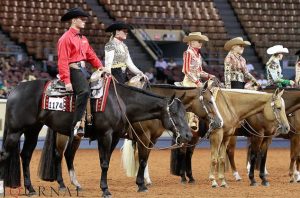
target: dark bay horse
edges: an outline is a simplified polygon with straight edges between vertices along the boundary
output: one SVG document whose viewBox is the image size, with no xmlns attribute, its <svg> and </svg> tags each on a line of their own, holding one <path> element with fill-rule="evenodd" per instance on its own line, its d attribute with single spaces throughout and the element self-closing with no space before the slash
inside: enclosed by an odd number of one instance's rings
<svg viewBox="0 0 300 198">
<path fill-rule="evenodd" d="M 136 143 L 138 150 L 138 158 L 130 158 L 130 156 L 134 156 L 134 150 L 132 146 L 132 141 L 129 140 L 124 142 L 122 156 L 123 166 L 127 172 L 127 176 L 136 176 L 137 173 L 136 183 L 138 186 L 140 192 L 148 191 L 145 185 L 144 177 L 148 185 L 152 182 L 149 176 L 147 163 L 150 152 L 157 140 L 162 134 L 165 130 L 162 124 L 159 120 L 149 120 L 142 122 L 138 123 L 134 123 L 133 127 L 135 131 L 139 138 L 135 137 L 133 138 Z M 223 120 L 219 112 L 214 99 L 210 90 L 212 88 L 205 83 L 204 88 L 203 87 L 204 92 L 203 97 L 207 97 L 208 103 L 203 103 L 199 98 L 201 93 L 199 88 L 192 88 L 179 87 L 169 86 L 155 85 L 151 86 L 151 91 L 157 94 L 166 96 L 170 96 L 174 93 L 179 96 L 184 92 L 186 93 L 184 98 L 181 100 L 187 109 L 187 111 L 195 113 L 200 119 L 204 119 L 208 121 L 212 130 L 216 128 L 220 128 L 223 124 Z M 135 166 L 136 163 L 139 166 Z"/>
<path fill-rule="evenodd" d="M 222 128 L 213 130 L 210 135 L 211 153 L 211 161 L 209 178 L 212 183 L 212 187 L 217 187 L 218 185 L 214 176 L 217 171 L 219 178 L 221 181 L 221 186 L 226 187 L 227 185 L 224 174 L 225 168 L 225 160 L 226 148 L 230 137 L 234 134 L 235 130 L 243 119 L 262 111 L 265 118 L 270 121 L 277 121 L 283 133 L 290 129 L 288 123 L 285 113 L 285 109 L 281 107 L 284 106 L 284 102 L 281 97 L 282 93 L 269 94 L 261 92 L 246 90 L 234 90 L 218 89 L 218 93 L 216 93 L 216 103 L 224 121 L 224 124 Z M 172 156 L 171 166 L 172 168 L 172 163 L 177 163 L 176 156 Z M 185 163 L 191 165 L 191 161 Z M 191 160 L 191 157 L 188 157 L 187 160 Z M 191 169 L 186 171 L 191 173 Z M 192 166 L 187 166 L 186 169 Z M 219 167 L 218 171 L 215 169 Z"/>
<path fill-rule="evenodd" d="M 107 175 L 111 154 L 120 139 L 124 134 L 128 124 L 125 117 L 125 113 L 130 122 L 135 122 L 153 119 L 160 119 L 165 127 L 177 134 L 179 142 L 185 142 L 191 139 L 192 135 L 184 116 L 186 112 L 184 107 L 178 99 L 161 97 L 139 89 L 119 84 L 113 85 L 111 81 L 105 112 L 94 112 L 91 130 L 98 142 L 98 147 L 102 172 L 100 186 L 103 192 L 103 196 L 110 196 L 107 183 Z M 29 165 L 33 151 L 37 142 L 39 132 L 44 124 L 64 135 L 70 135 L 71 127 L 71 123 L 73 119 L 73 113 L 50 111 L 41 109 L 41 101 L 44 88 L 47 81 L 38 80 L 19 84 L 10 94 L 7 101 L 5 125 L 3 141 L 3 149 L 0 156 L 0 181 L 5 180 L 5 185 L 9 187 L 20 187 L 20 176 L 19 143 L 21 135 L 24 134 L 25 138 L 24 145 L 21 154 L 23 168 L 24 182 L 25 189 L 33 195 L 35 191 L 31 183 Z M 91 100 L 92 106 L 95 106 L 95 101 Z"/>
<path fill-rule="evenodd" d="M 257 160 L 258 154 L 261 157 L 259 161 L 260 163 L 258 167 L 260 172 L 259 175 L 262 181 L 262 186 L 270 186 L 269 182 L 266 177 L 265 168 L 266 161 L 268 148 L 272 141 L 272 137 L 275 137 L 276 128 L 272 122 L 265 120 L 261 113 L 249 117 L 245 120 L 252 126 L 246 130 L 243 126 L 237 130 L 237 134 L 245 134 L 249 136 L 250 144 L 248 148 L 249 156 L 250 167 L 249 176 L 251 186 L 255 186 L 257 185 L 256 181 L 254 177 L 254 171 Z M 287 115 L 288 115 L 296 111 L 300 108 L 300 90 L 294 89 L 285 89 L 285 90 L 282 96 L 285 102 L 285 110 Z M 227 153 L 232 170 L 236 180 L 240 180 L 241 178 L 238 173 L 236 167 L 234 160 L 234 152 L 236 144 L 236 137 L 232 136 L 227 148 Z M 290 176 L 292 177 L 292 173 L 294 164 L 298 154 L 294 152 L 292 148 L 297 149 L 297 140 L 299 139 L 299 135 L 290 132 L 287 134 L 281 134 L 280 137 L 291 137 L 291 151 Z M 297 117 L 287 117 L 292 125 L 291 129 L 298 129 L 297 122 Z M 263 91 L 274 92 L 274 89 L 267 89 Z"/>
<path fill-rule="evenodd" d="M 179 97 L 187 110 L 195 112 L 199 117 L 204 118 L 209 117 L 210 121 L 212 127 L 218 127 L 222 126 L 222 119 L 219 114 L 210 90 L 206 82 L 203 88 L 182 87 L 178 87 L 169 85 L 153 85 L 148 89 L 157 94 L 170 97 L 173 96 Z M 155 143 L 158 137 L 160 137 L 162 133 L 165 129 L 160 120 L 151 120 L 152 126 L 160 130 L 148 130 L 144 133 L 141 129 L 139 123 L 134 123 L 133 125 L 137 135 L 143 142 L 148 147 L 153 147 L 152 143 Z M 80 139 L 78 139 L 76 145 L 72 145 L 76 148 L 71 152 L 68 146 L 65 153 L 65 155 L 72 185 L 73 184 L 78 188 L 82 188 L 77 180 L 73 164 L 73 162 L 75 153 L 80 143 Z M 57 164 L 59 170 L 56 175 L 52 176 L 47 176 L 43 179 L 51 180 L 51 177 L 57 180 L 61 189 L 65 187 L 61 173 L 61 165 Z M 143 164 L 147 164 L 148 154 L 149 156 L 150 151 L 144 147 L 142 147 L 141 151 L 141 161 Z M 60 156 L 57 156 L 60 163 L 62 156 L 63 151 L 66 143 L 63 139 L 64 137 L 60 138 L 63 142 L 58 145 L 61 149 Z M 139 191 L 147 191 L 146 185 L 141 183 L 137 186 L 139 186 Z M 53 153 L 52 149 L 48 149 L 45 153 L 43 152 L 42 156 L 51 156 L 51 153 Z M 52 138 L 50 141 L 47 135 L 47 139 L 52 145 L 56 138 Z M 44 163 L 40 166 L 43 173 L 43 168 L 47 168 Z M 133 133 L 134 139 L 138 139 L 137 138 Z M 143 123 L 148 123 L 148 121 L 144 121 Z M 147 140 L 143 140 L 148 136 Z M 141 174 L 142 179 L 144 174 Z M 40 175 L 44 174 L 40 172 Z M 141 144 L 138 140 L 137 142 Z M 47 149 L 45 146 L 44 149 Z"/>
</svg>

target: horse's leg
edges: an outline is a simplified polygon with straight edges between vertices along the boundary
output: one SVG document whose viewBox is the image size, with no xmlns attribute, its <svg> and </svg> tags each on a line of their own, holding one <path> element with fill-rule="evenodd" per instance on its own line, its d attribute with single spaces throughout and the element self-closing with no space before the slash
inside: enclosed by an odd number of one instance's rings
<svg viewBox="0 0 300 198">
<path fill-rule="evenodd" d="M 256 163 L 256 161 L 260 146 L 263 139 L 264 138 L 258 137 L 250 137 L 251 145 L 249 146 L 250 154 L 250 170 L 249 172 L 250 186 L 257 186 L 257 183 L 254 177 L 254 171 Z"/>
<path fill-rule="evenodd" d="M 261 151 L 262 152 L 260 152 L 262 156 L 261 159 L 260 169 L 260 173 L 259 175 L 262 181 L 262 185 L 264 186 L 268 186 L 270 185 L 268 180 L 266 178 L 265 169 L 267 156 L 268 148 L 272 140 L 272 138 L 264 138 L 263 143 L 262 141 Z"/>
<path fill-rule="evenodd" d="M 37 124 L 36 126 L 32 127 L 24 132 L 25 140 L 24 138 L 24 143 L 22 151 L 20 155 L 22 160 L 23 173 L 24 181 L 24 186 L 29 195 L 33 195 L 37 193 L 36 192 L 33 187 L 31 182 L 30 173 L 30 167 L 29 169 L 31 158 L 32 158 L 32 154 L 37 144 L 38 139 L 38 135 L 43 125 L 41 124 Z"/>
<path fill-rule="evenodd" d="M 191 144 L 195 146 L 187 147 L 186 152 L 186 174 L 189 179 L 189 183 L 195 183 L 195 179 L 193 178 L 192 171 L 192 158 L 194 150 L 198 141 L 200 137 L 201 136 L 196 136 L 198 137 L 193 137 L 191 143 Z"/>
<path fill-rule="evenodd" d="M 145 139 L 140 139 L 143 141 L 144 145 L 142 144 L 139 142 L 138 143 L 138 150 L 139 166 L 138 173 L 137 171 L 136 183 L 138 186 L 138 192 L 147 192 L 148 190 L 147 186 L 146 188 L 144 177 L 145 169 L 147 165 L 148 158 L 149 156 L 150 150 L 149 150 L 143 147 L 146 145 L 151 147 L 149 142 L 148 140 L 144 138 Z"/>
<path fill-rule="evenodd" d="M 300 171 L 299 173 L 300 169 L 299 170 L 300 166 L 300 157 L 299 155 L 296 161 L 296 169 L 295 173 L 296 171 L 295 176 L 297 182 L 300 183 Z M 298 149 L 298 154 L 300 154 L 300 152 Z"/>
<path fill-rule="evenodd" d="M 66 187 L 63 180 L 62 173 L 62 162 L 63 154 L 66 149 L 66 148 L 69 138 L 68 136 L 57 133 L 56 135 L 56 139 L 55 158 L 57 178 L 57 181 L 59 185 L 59 190 L 63 191 L 66 190 Z"/>
<path fill-rule="evenodd" d="M 107 173 L 109 168 L 109 164 L 111 156 L 111 154 L 114 148 L 113 147 L 113 138 L 112 134 L 113 132 L 111 128 L 110 130 L 106 131 L 104 135 L 97 138 L 98 142 L 98 147 L 100 162 L 102 173 L 101 171 L 101 176 L 100 187 L 102 191 L 103 192 L 102 197 L 111 197 L 111 194 L 108 188 L 107 179 Z M 114 142 L 116 141 L 116 138 L 114 138 Z M 118 141 L 119 139 L 119 138 L 117 139 Z"/>
<path fill-rule="evenodd" d="M 218 187 L 218 185 L 215 179 L 215 175 L 217 166 L 219 151 L 220 146 L 223 138 L 223 129 L 218 129 L 211 133 L 210 138 L 211 156 L 210 170 L 209 177 L 209 178 L 211 182 L 212 187 Z"/>
<path fill-rule="evenodd" d="M 69 144 L 68 145 L 64 154 L 66 162 L 68 169 L 70 180 L 72 185 L 73 184 L 75 186 L 77 191 L 80 190 L 82 190 L 81 186 L 77 179 L 74 166 L 74 160 L 76 152 L 78 149 L 80 145 L 81 139 L 79 136 L 74 136 L 72 144 Z M 71 145 L 71 147 L 69 146 Z"/>
<path fill-rule="evenodd" d="M 236 145 L 237 136 L 231 136 L 227 147 L 226 151 L 230 164 L 233 174 L 233 177 L 234 175 L 236 181 L 241 181 L 242 178 L 240 176 L 237 170 L 234 157 Z"/>
<path fill-rule="evenodd" d="M 147 186 L 153 185 L 152 184 L 152 183 L 149 172 L 149 167 L 148 162 L 145 168 L 144 177 L 146 185 Z"/>
<path fill-rule="evenodd" d="M 219 150 L 218 167 L 219 168 L 218 173 L 218 177 L 221 181 L 221 187 L 228 187 L 228 185 L 225 178 L 225 166 L 226 150 L 227 146 L 229 142 L 229 138 L 231 137 L 224 137 Z M 231 133 L 233 132 L 229 131 L 229 134 L 233 134 Z M 230 130 L 235 130 L 236 129 L 232 129 Z"/>
</svg>

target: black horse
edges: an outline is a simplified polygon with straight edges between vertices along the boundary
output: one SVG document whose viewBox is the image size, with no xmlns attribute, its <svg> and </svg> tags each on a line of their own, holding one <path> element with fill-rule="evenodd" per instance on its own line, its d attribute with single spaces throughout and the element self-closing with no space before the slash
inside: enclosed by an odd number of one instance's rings
<svg viewBox="0 0 300 198">
<path fill-rule="evenodd" d="M 143 90 L 119 84 L 113 86 L 111 81 L 105 112 L 93 112 L 93 119 L 91 129 L 98 142 L 98 147 L 102 172 L 100 186 L 103 192 L 103 196 L 110 196 L 107 183 L 107 173 L 112 152 L 120 139 L 124 134 L 128 124 L 125 114 L 130 122 L 142 121 L 152 119 L 160 119 L 165 127 L 175 133 L 180 137 L 178 142 L 185 142 L 191 139 L 192 135 L 185 119 L 185 109 L 181 102 L 177 99 L 172 98 L 170 99 L 158 96 Z M 3 149 L 0 156 L 0 180 L 5 182 L 5 186 L 12 187 L 20 187 L 20 173 L 19 144 L 21 135 L 24 134 L 25 139 L 23 149 L 21 153 L 25 188 L 31 195 L 36 193 L 31 183 L 29 166 L 33 151 L 37 143 L 39 132 L 44 124 L 64 135 L 70 135 L 73 113 L 44 110 L 41 107 L 41 102 L 43 91 L 47 81 L 41 80 L 22 83 L 15 88 L 10 94 L 7 101 L 5 127 L 3 141 Z M 96 105 L 93 99 L 91 102 L 93 108 Z"/>
<path fill-rule="evenodd" d="M 46 142 L 44 145 L 39 167 L 39 177 L 43 180 L 48 181 L 52 181 L 56 180 L 62 190 L 66 188 L 63 179 L 61 165 L 63 154 L 65 155 L 66 162 L 71 183 L 76 186 L 76 189 L 81 189 L 81 186 L 77 180 L 73 161 L 81 140 L 80 138 L 75 138 L 72 144 L 72 146 L 68 145 L 65 151 L 65 149 L 68 139 L 68 137 L 53 132 L 50 128 L 47 133 Z M 203 88 L 179 87 L 168 85 L 151 85 L 149 88 L 153 93 L 169 97 L 172 97 L 174 94 L 182 100 L 182 102 L 187 109 L 194 112 L 203 119 L 209 116 L 212 127 L 221 127 L 222 123 L 222 119 L 220 118 L 210 90 L 210 87 L 206 81 Z M 146 141 L 142 144 L 152 147 L 152 143 L 155 143 L 165 129 L 164 128 L 159 120 L 150 120 L 139 124 L 134 122 L 133 126 L 140 139 Z M 147 164 L 147 161 L 150 151 L 143 147 L 138 151 L 143 153 L 141 156 L 142 161 Z M 139 191 L 147 190 L 143 179 L 138 179 L 143 182 L 139 184 Z M 141 130 L 143 123 L 147 125 L 142 127 L 145 131 Z M 145 136 L 150 137 L 144 140 Z M 151 125 L 151 129 L 148 129 L 149 125 Z M 143 174 L 139 177 L 143 178 Z M 151 138 L 151 142 L 147 142 L 150 140 Z"/>
</svg>

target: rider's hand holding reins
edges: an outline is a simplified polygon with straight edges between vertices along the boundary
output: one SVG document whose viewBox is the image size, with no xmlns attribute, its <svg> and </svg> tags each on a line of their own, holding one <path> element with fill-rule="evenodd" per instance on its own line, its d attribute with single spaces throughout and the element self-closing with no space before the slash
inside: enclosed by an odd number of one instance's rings
<svg viewBox="0 0 300 198">
<path fill-rule="evenodd" d="M 72 84 L 70 83 L 69 83 L 65 85 L 66 91 L 68 92 L 72 92 L 73 90 Z"/>
</svg>

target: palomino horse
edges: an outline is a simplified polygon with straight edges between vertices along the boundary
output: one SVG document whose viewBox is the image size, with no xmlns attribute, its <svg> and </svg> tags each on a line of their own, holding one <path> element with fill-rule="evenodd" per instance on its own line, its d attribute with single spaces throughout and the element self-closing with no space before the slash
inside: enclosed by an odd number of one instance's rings
<svg viewBox="0 0 300 198">
<path fill-rule="evenodd" d="M 224 120 L 224 124 L 223 128 L 219 129 L 215 129 L 210 135 L 211 153 L 211 161 L 209 178 L 212 183 L 212 187 L 217 187 L 218 185 L 215 178 L 216 168 L 217 166 L 219 168 L 218 173 L 219 178 L 221 181 L 221 187 L 227 187 L 224 173 L 225 169 L 225 164 L 226 150 L 230 137 L 235 134 L 235 129 L 239 126 L 241 121 L 248 117 L 257 113 L 263 111 L 263 115 L 266 120 L 271 121 L 277 121 L 279 130 L 281 130 L 281 133 L 287 133 L 289 130 L 289 126 L 287 118 L 285 113 L 284 102 L 281 96 L 283 92 L 278 93 L 277 91 L 273 94 L 261 92 L 246 90 L 233 90 L 219 89 L 219 90 L 216 96 L 216 102 L 219 109 L 222 117 Z"/>
<path fill-rule="evenodd" d="M 187 109 L 192 111 L 202 118 L 204 118 L 208 116 L 211 120 L 211 127 L 222 127 L 222 119 L 219 114 L 217 109 L 211 92 L 207 86 L 206 82 L 204 88 L 195 88 L 179 87 L 168 85 L 152 85 L 150 89 L 155 93 L 164 95 L 165 96 L 170 96 L 175 95 L 181 98 L 183 103 Z M 155 142 L 165 129 L 160 121 L 153 121 L 151 126 L 157 128 L 161 127 L 164 130 L 146 130 L 146 132 L 142 131 L 138 123 L 133 124 L 135 129 L 136 134 L 133 134 L 134 139 L 139 139 L 143 141 L 144 145 L 148 147 L 152 147 Z M 73 164 L 74 156 L 80 142 L 73 146 L 76 148 L 71 154 L 68 147 L 65 154 L 71 181 L 77 188 L 81 187 L 74 175 L 75 172 Z M 57 180 L 61 189 L 65 187 L 61 174 L 61 170 L 57 172 L 57 175 L 47 177 L 46 180 L 52 180 L 57 179 Z M 147 164 L 147 161 L 150 151 L 144 147 L 141 147 L 141 151 L 146 151 L 141 154 L 141 161 L 143 164 Z M 147 191 L 145 184 L 139 184 L 139 191 Z M 42 156 L 51 156 L 52 150 L 50 150 L 43 152 Z M 60 145 L 59 146 L 63 152 L 66 143 L 65 142 Z M 47 135 L 47 141 L 52 142 L 46 145 L 51 145 L 55 139 L 49 140 Z M 40 168 L 49 168 L 42 165 L 41 164 Z M 61 169 L 60 164 L 57 164 L 59 169 Z M 60 163 L 62 155 L 58 160 Z M 143 171 L 141 177 L 143 181 Z"/>
<path fill-rule="evenodd" d="M 237 130 L 237 135 L 240 132 L 250 137 L 249 153 L 250 165 L 249 177 L 251 186 L 256 186 L 257 184 L 254 178 L 254 173 L 255 165 L 257 160 L 258 154 L 261 156 L 259 167 L 258 165 L 260 171 L 259 175 L 262 180 L 262 186 L 269 186 L 268 180 L 266 179 L 265 166 L 267 156 L 267 152 L 272 140 L 272 136 L 274 136 L 276 131 L 276 127 L 274 127 L 274 123 L 268 121 L 264 119 L 262 114 L 259 113 L 246 119 L 250 126 L 250 129 L 245 130 L 243 127 Z M 286 89 L 282 96 L 285 102 L 285 110 L 288 115 L 296 111 L 300 108 L 300 92 L 294 89 Z M 236 137 L 232 136 L 227 148 L 227 153 L 234 177 L 235 177 L 237 181 L 241 179 L 235 165 L 234 158 L 234 153 L 236 142 Z M 289 134 L 285 134 L 279 135 L 285 137 L 292 137 L 291 142 L 291 155 L 290 174 L 291 178 L 293 174 L 293 168 L 295 161 L 297 157 L 297 152 L 294 152 L 293 149 L 297 149 L 297 140 L 299 139 L 299 135 L 289 132 Z M 297 129 L 297 118 L 289 117 L 290 123 L 292 123 L 292 129 Z M 275 91 L 268 89 L 264 91 Z"/>
<path fill-rule="evenodd" d="M 166 128 L 176 133 L 180 142 L 184 142 L 191 139 L 192 135 L 184 116 L 186 112 L 184 107 L 178 99 L 170 99 L 158 96 L 148 92 L 138 89 L 119 84 L 114 85 L 112 80 L 109 90 L 105 112 L 93 112 L 93 121 L 91 129 L 97 140 L 101 167 L 102 171 L 100 186 L 105 197 L 111 195 L 108 188 L 107 181 L 107 173 L 112 152 L 120 139 L 124 135 L 125 130 L 128 125 L 126 118 L 131 122 L 136 122 L 151 119 L 161 119 Z M 29 165 L 33 151 L 36 145 L 40 129 L 45 124 L 54 130 L 66 135 L 70 135 L 73 114 L 64 112 L 54 111 L 50 111 L 41 109 L 41 102 L 43 91 L 47 81 L 39 80 L 19 84 L 10 94 L 7 101 L 5 125 L 3 141 L 3 148 L 0 159 L 0 168 L 1 172 L 0 177 L 1 182 L 5 179 L 5 185 L 11 187 L 16 187 L 20 186 L 20 171 L 19 150 L 18 145 L 21 135 L 25 135 L 24 145 L 21 154 L 24 178 L 24 185 L 26 189 L 30 194 L 34 194 L 35 191 L 31 183 Z M 95 101 L 91 100 L 92 106 L 95 106 Z"/>
</svg>

